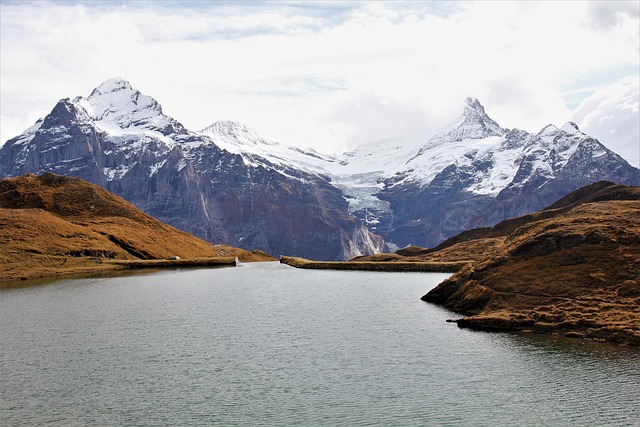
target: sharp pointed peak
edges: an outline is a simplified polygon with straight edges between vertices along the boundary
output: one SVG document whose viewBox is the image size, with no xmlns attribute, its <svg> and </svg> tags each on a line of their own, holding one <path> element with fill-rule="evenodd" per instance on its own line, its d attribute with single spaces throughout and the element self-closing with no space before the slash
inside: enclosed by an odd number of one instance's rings
<svg viewBox="0 0 640 427">
<path fill-rule="evenodd" d="M 487 116 L 484 107 L 477 98 L 473 97 L 467 97 L 464 101 L 464 111 L 463 116 L 476 115 Z"/>
<path fill-rule="evenodd" d="M 494 136 L 504 136 L 508 130 L 502 128 L 492 119 L 487 115 L 482 105 L 477 98 L 471 97 L 467 97 L 464 101 L 464 109 L 457 122 L 451 125 L 443 131 L 431 138 L 427 144 L 423 149 L 434 147 L 445 143 L 467 139 L 481 139 Z"/>
<path fill-rule="evenodd" d="M 464 101 L 465 105 L 470 106 L 474 106 L 472 107 L 478 106 L 482 107 L 481 103 L 479 102 L 478 98 L 474 97 L 466 97 Z"/>
</svg>

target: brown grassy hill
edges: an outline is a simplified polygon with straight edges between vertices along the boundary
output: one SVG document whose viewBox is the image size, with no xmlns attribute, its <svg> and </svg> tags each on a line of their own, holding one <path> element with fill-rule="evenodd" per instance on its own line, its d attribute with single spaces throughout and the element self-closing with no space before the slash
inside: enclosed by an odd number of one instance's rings
<svg viewBox="0 0 640 427">
<path fill-rule="evenodd" d="M 46 173 L 40 176 L 32 175 L 0 180 L 0 280 L 10 280 L 50 276 L 65 273 L 77 273 L 114 268 L 112 264 L 100 262 L 106 260 L 117 260 L 164 259 L 171 256 L 178 256 L 185 259 L 226 256 L 237 257 L 244 261 L 274 260 L 266 254 L 251 252 L 223 245 L 214 245 L 165 224 L 147 215 L 121 198 L 103 189 L 80 179 Z"/>
<path fill-rule="evenodd" d="M 445 262 L 476 261 L 490 255 L 497 249 L 501 247 L 507 237 L 520 227 L 530 223 L 546 219 L 550 219 L 562 214 L 583 203 L 612 200 L 640 200 L 640 187 L 633 187 L 621 185 L 606 181 L 600 181 L 584 187 L 569 194 L 544 210 L 519 217 L 502 221 L 492 227 L 479 228 L 465 231 L 447 240 L 432 249 L 415 246 L 406 247 L 390 254 L 379 254 L 354 258 L 354 261 L 401 262 Z"/>
<path fill-rule="evenodd" d="M 615 188 L 613 200 L 606 200 L 607 196 L 591 197 L 604 189 L 580 190 L 582 194 L 572 194 L 548 210 L 533 215 L 508 235 L 505 241 L 486 257 L 472 264 L 442 283 L 424 296 L 423 300 L 443 305 L 468 316 L 458 321 L 459 326 L 481 329 L 529 331 L 545 333 L 559 333 L 570 336 L 591 338 L 636 346 L 640 346 L 640 200 L 640 188 L 636 187 Z M 590 200 L 603 200 L 583 203 L 585 199 Z"/>
</svg>

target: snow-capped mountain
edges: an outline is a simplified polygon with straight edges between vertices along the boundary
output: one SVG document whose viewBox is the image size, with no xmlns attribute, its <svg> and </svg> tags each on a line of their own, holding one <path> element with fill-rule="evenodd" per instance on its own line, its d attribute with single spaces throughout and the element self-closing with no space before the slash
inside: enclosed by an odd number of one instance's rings
<svg viewBox="0 0 640 427">
<path fill-rule="evenodd" d="M 340 189 L 349 204 L 349 212 L 362 220 L 374 232 L 383 236 L 391 247 L 413 244 L 431 246 L 467 228 L 493 225 L 500 220 L 542 209 L 567 193 L 589 183 L 604 179 L 632 185 L 640 184 L 639 171 L 591 137 L 581 132 L 575 124 L 570 122 L 559 128 L 549 125 L 536 134 L 517 129 L 505 129 L 489 117 L 477 99 L 466 98 L 459 119 L 422 144 L 401 144 L 386 140 L 363 145 L 352 151 L 335 157 L 263 140 L 254 132 L 239 124 L 217 123 L 200 132 L 210 135 L 218 145 L 241 155 L 248 161 L 282 170 L 293 169 L 328 178 L 332 185 Z"/>
<path fill-rule="evenodd" d="M 120 195 L 148 213 L 163 221 L 215 243 L 224 243 L 249 249 L 260 249 L 277 256 L 283 254 L 322 259 L 346 259 L 363 254 L 380 252 L 385 249 L 384 241 L 370 232 L 358 219 L 348 213 L 348 206 L 340 191 L 319 176 L 292 169 L 285 173 L 261 163 L 247 162 L 239 155 L 222 149 L 208 136 L 187 130 L 177 121 L 163 114 L 160 106 L 153 98 L 143 95 L 123 79 L 116 78 L 104 82 L 87 97 L 61 100 L 47 116 L 19 136 L 8 141 L 0 150 L 0 176 L 6 177 L 46 171 L 83 178 Z M 220 126 L 217 130 L 221 140 L 234 141 L 228 134 L 241 136 L 242 132 L 256 141 L 260 138 L 239 124 L 236 129 Z"/>
<path fill-rule="evenodd" d="M 206 239 L 250 249 L 258 248 L 276 255 L 285 254 L 320 259 L 343 259 L 386 249 L 384 238 L 391 248 L 411 244 L 431 246 L 466 229 L 492 225 L 501 220 L 539 210 L 568 193 L 593 181 L 608 180 L 628 185 L 640 185 L 640 171 L 569 122 L 560 128 L 550 125 L 535 134 L 516 129 L 504 129 L 489 117 L 478 100 L 469 98 L 463 103 L 459 119 L 429 140 L 409 144 L 386 140 L 364 145 L 342 155 L 327 155 L 267 140 L 240 122 L 219 121 L 198 132 L 187 130 L 177 121 L 164 115 L 155 99 L 141 94 L 123 79 L 111 79 L 96 88 L 87 98 L 62 99 L 48 116 L 0 148 L 0 177 L 48 171 L 84 178 L 120 195 L 157 218 Z"/>
<path fill-rule="evenodd" d="M 431 246 L 466 229 L 490 226 L 504 219 L 519 216 L 542 209 L 569 192 L 595 181 L 608 180 L 629 185 L 640 185 L 640 171 L 593 138 L 581 132 L 575 124 L 570 122 L 559 128 L 549 125 L 536 134 L 502 128 L 488 116 L 478 100 L 468 98 L 460 119 L 417 149 L 395 173 L 385 178 L 383 189 L 377 194 L 378 198 L 389 202 L 389 210 L 378 213 L 380 217 L 374 230 L 390 242 L 403 246 L 411 243 Z"/>
<path fill-rule="evenodd" d="M 252 129 L 241 123 L 230 121 L 218 121 L 198 132 L 199 134 L 207 136 L 219 147 L 229 152 L 242 156 L 247 164 L 258 165 L 277 169 L 285 174 L 287 170 L 293 169 L 316 175 L 329 172 L 335 160 L 333 156 L 321 154 L 312 149 L 303 150 L 299 148 L 264 139 Z"/>
</svg>

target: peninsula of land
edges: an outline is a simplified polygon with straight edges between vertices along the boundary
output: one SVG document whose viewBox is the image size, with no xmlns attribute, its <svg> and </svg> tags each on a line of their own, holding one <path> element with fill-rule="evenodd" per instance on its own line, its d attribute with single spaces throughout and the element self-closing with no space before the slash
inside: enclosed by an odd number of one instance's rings
<svg viewBox="0 0 640 427">
<path fill-rule="evenodd" d="M 545 210 L 511 220 L 504 221 L 492 228 L 471 230 L 445 242 L 433 252 L 451 250 L 459 245 L 487 242 L 489 248 L 479 259 L 445 281 L 422 297 L 424 301 L 436 303 L 467 316 L 457 320 L 458 326 L 486 330 L 503 330 L 558 334 L 570 337 L 581 337 L 640 347 L 640 187 L 628 187 L 606 182 L 599 182 L 573 192 Z"/>
</svg>

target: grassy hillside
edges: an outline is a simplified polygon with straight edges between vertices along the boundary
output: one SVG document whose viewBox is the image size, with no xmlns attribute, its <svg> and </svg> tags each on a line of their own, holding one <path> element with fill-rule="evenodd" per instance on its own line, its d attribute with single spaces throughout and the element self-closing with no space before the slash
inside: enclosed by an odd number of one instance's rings
<svg viewBox="0 0 640 427">
<path fill-rule="evenodd" d="M 460 326 L 481 329 L 529 331 L 547 333 L 558 333 L 575 337 L 585 337 L 636 346 L 640 344 L 640 188 L 598 183 L 571 194 L 546 210 L 487 229 L 466 233 L 467 237 L 483 237 L 499 235 L 498 229 L 507 234 L 503 243 L 496 246 L 482 257 L 444 282 L 424 296 L 423 300 L 443 305 L 469 316 L 457 321 Z M 478 240 L 459 238 L 451 244 L 433 252 L 439 252 Z"/>
<path fill-rule="evenodd" d="M 40 176 L 32 175 L 0 180 L 0 280 L 10 280 L 103 270 L 116 268 L 109 260 L 142 260 L 163 259 L 174 256 L 186 259 L 227 256 L 236 257 L 244 261 L 273 260 L 268 254 L 251 252 L 223 245 L 214 245 L 171 227 L 147 215 L 121 198 L 99 187 L 78 179 L 46 173 Z"/>
</svg>

